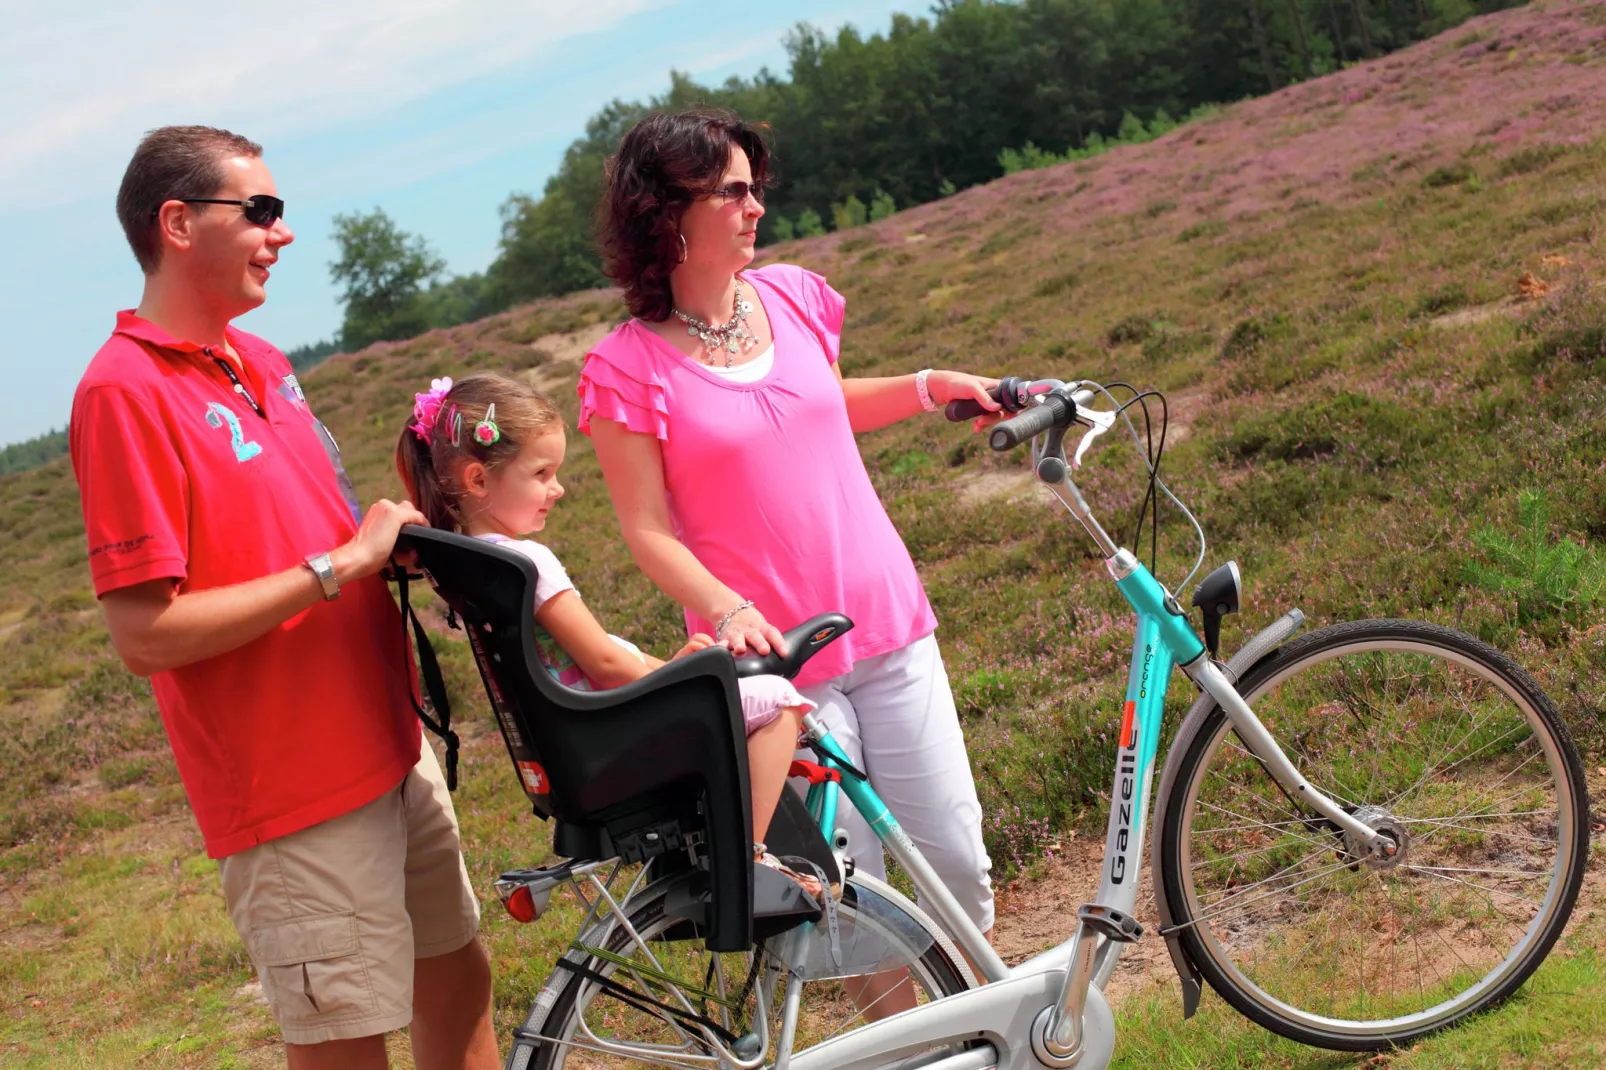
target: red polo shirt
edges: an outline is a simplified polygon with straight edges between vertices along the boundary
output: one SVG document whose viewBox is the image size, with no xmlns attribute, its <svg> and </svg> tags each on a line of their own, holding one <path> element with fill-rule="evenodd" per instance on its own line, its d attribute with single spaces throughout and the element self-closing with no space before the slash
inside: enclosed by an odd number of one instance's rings
<svg viewBox="0 0 1606 1070">
<path fill-rule="evenodd" d="M 357 529 L 358 507 L 331 436 L 312 414 L 284 355 L 262 340 L 231 328 L 227 338 L 242 361 L 241 392 L 203 347 L 179 339 L 127 311 L 80 381 L 71 417 L 70 444 L 86 522 L 90 566 L 97 595 L 162 577 L 176 580 L 180 594 L 237 584 L 300 566 L 307 557 L 350 541 Z M 399 614 L 382 578 L 375 576 L 346 585 L 337 601 L 320 603 L 232 652 L 153 676 L 152 684 L 181 776 L 211 857 L 225 856 L 354 810 L 399 783 L 420 755 L 421 730 L 409 698 L 410 676 Z"/>
</svg>

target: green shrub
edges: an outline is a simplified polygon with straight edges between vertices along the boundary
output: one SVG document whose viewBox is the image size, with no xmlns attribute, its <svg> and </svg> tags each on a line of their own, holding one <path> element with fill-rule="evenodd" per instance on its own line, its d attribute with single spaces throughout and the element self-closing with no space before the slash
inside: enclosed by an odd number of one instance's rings
<svg viewBox="0 0 1606 1070">
<path fill-rule="evenodd" d="M 799 214 L 795 223 L 795 233 L 798 238 L 816 237 L 824 234 L 825 230 L 821 216 L 813 208 L 804 208 Z"/>
<path fill-rule="evenodd" d="M 1279 313 L 1267 313 L 1245 317 L 1233 325 L 1222 346 L 1221 355 L 1224 360 L 1234 360 L 1252 355 L 1269 342 L 1279 339 L 1288 333 L 1290 326 L 1285 316 Z"/>
<path fill-rule="evenodd" d="M 152 771 L 152 762 L 146 758 L 113 758 L 103 762 L 98 771 L 98 776 L 105 789 L 114 791 L 148 779 Z"/>
<path fill-rule="evenodd" d="M 1157 317 L 1140 314 L 1132 314 L 1121 319 L 1111 326 L 1106 333 L 1106 343 L 1111 346 L 1143 343 L 1155 335 L 1160 322 Z"/>
<path fill-rule="evenodd" d="M 831 205 L 833 229 L 840 231 L 860 226 L 868 221 L 866 205 L 854 195 L 850 195 L 845 202 Z"/>
<path fill-rule="evenodd" d="M 894 215 L 898 210 L 894 198 L 889 194 L 877 188 L 870 204 L 868 217 L 870 222 L 876 222 Z"/>
<path fill-rule="evenodd" d="M 1452 186 L 1467 182 L 1475 177 L 1475 171 L 1471 165 L 1463 161 L 1438 167 L 1423 178 L 1422 185 L 1426 188 L 1440 188 Z"/>
<path fill-rule="evenodd" d="M 1069 154 L 1058 154 L 1039 148 L 1029 140 L 1021 149 L 1005 148 L 998 154 L 997 162 L 1005 175 L 1015 174 L 1023 170 L 1039 169 L 1066 162 L 1073 157 Z"/>
<path fill-rule="evenodd" d="M 1551 540 L 1549 502 L 1543 489 L 1529 489 L 1518 492 L 1518 533 L 1516 538 L 1488 524 L 1472 538 L 1487 562 L 1469 561 L 1465 570 L 1470 581 L 1486 590 L 1515 597 L 1520 622 L 1528 623 L 1552 613 L 1571 620 L 1600 601 L 1606 590 L 1606 559 L 1593 547 L 1565 539 Z"/>
<path fill-rule="evenodd" d="M 887 471 L 892 475 L 900 477 L 914 476 L 926 471 L 932 466 L 933 460 L 931 455 L 921 450 L 911 450 L 897 454 L 887 466 Z"/>
<path fill-rule="evenodd" d="M 1034 295 L 1041 297 L 1056 296 L 1074 288 L 1080 282 L 1080 274 L 1075 269 L 1051 276 L 1038 282 L 1034 289 Z"/>
<path fill-rule="evenodd" d="M 1396 464 L 1423 432 L 1421 418 L 1396 403 L 1349 391 L 1310 399 L 1279 411 L 1254 414 L 1238 423 L 1222 443 L 1222 452 L 1230 458 L 1287 461 L 1318 459 L 1342 453 L 1375 464 Z"/>
<path fill-rule="evenodd" d="M 1437 316 L 1472 304 L 1472 297 L 1464 284 L 1452 283 L 1429 292 L 1419 297 L 1411 313 L 1411 318 L 1427 318 Z"/>
<path fill-rule="evenodd" d="M 1540 171 L 1568 151 L 1563 145 L 1541 144 L 1521 149 L 1502 159 L 1497 167 L 1497 177 L 1502 178 Z"/>
<path fill-rule="evenodd" d="M 1227 232 L 1229 228 L 1226 223 L 1218 221 L 1202 221 L 1191 225 L 1180 232 L 1177 239 L 1181 243 L 1186 243 L 1201 239 L 1213 238 Z"/>
<path fill-rule="evenodd" d="M 1188 123 L 1212 117 L 1220 110 L 1215 105 L 1205 105 L 1194 109 L 1179 124 L 1163 108 L 1158 110 L 1147 125 L 1130 112 L 1124 112 L 1115 137 L 1107 139 L 1095 131 L 1086 138 L 1081 148 L 1070 147 L 1062 154 L 1043 149 L 1029 141 L 1019 149 L 1005 147 L 996 157 L 1003 174 L 1008 175 L 1025 170 L 1044 168 L 1071 161 L 1090 159 L 1118 146 L 1145 143 Z M 1157 215 L 1176 206 L 1171 202 L 1155 202 L 1169 206 L 1149 214 Z"/>
<path fill-rule="evenodd" d="M 793 240 L 797 235 L 792 221 L 784 216 L 775 216 L 770 225 L 774 241 L 780 242 Z"/>
<path fill-rule="evenodd" d="M 1003 225 L 991 233 L 976 249 L 975 256 L 979 258 L 989 257 L 1013 248 L 1023 241 L 1039 236 L 1042 232 L 1042 227 L 1036 224 L 1020 225 Z"/>
<path fill-rule="evenodd" d="M 1173 358 L 1210 349 L 1215 340 L 1215 333 L 1206 329 L 1178 329 L 1167 323 L 1159 322 L 1154 325 L 1156 329 L 1142 345 L 1143 356 L 1150 359 Z"/>
</svg>

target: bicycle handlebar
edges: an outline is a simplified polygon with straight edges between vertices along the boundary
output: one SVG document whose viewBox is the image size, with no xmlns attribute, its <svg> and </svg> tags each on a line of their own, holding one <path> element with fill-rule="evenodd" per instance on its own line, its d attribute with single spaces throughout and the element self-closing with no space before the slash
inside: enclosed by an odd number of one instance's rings
<svg viewBox="0 0 1606 1070">
<path fill-rule="evenodd" d="M 986 391 L 991 398 L 999 403 L 1004 412 L 1017 413 L 1030 406 L 1032 395 L 1041 394 L 1061 384 L 1056 380 L 1043 380 L 1033 381 L 1018 377 L 1011 376 L 1002 378 L 997 386 Z M 948 420 L 955 422 L 977 418 L 992 412 L 973 399 L 956 399 L 948 403 L 945 409 L 945 415 Z"/>
<path fill-rule="evenodd" d="M 1055 394 L 1049 394 L 1034 408 L 996 424 L 992 429 L 989 440 L 990 447 L 996 451 L 1003 451 L 1011 448 L 1057 426 L 1067 428 L 1076 416 L 1076 404 L 1065 397 Z"/>
<path fill-rule="evenodd" d="M 992 410 L 984 409 L 981 404 L 973 399 L 958 399 L 948 402 L 945 408 L 945 415 L 948 420 L 954 422 L 959 422 L 976 418 L 985 415 Z M 988 391 L 996 399 L 996 389 Z"/>
</svg>

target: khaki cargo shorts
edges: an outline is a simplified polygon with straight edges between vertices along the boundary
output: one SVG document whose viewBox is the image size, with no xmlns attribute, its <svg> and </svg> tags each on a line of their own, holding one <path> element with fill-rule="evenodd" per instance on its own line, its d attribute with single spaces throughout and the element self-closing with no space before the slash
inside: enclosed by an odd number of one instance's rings
<svg viewBox="0 0 1606 1070">
<path fill-rule="evenodd" d="M 462 859 L 458 825 L 437 759 L 426 740 L 420 760 L 398 787 L 355 811 L 219 860 L 226 906 L 256 968 L 266 999 L 288 1043 L 304 1045 L 374 1035 L 405 1027 L 412 1021 L 414 960 L 450 953 L 467 945 L 476 935 L 480 911 Z"/>
</svg>

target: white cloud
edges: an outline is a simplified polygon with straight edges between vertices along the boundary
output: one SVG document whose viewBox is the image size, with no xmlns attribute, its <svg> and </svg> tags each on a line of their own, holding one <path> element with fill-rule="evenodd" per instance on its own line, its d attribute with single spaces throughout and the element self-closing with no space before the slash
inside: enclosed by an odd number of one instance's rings
<svg viewBox="0 0 1606 1070">
<path fill-rule="evenodd" d="M 104 168 L 110 160 L 119 168 L 133 142 L 145 129 L 171 122 L 205 122 L 236 126 L 259 138 L 301 134 L 393 106 L 547 52 L 569 37 L 610 28 L 627 15 L 659 5 L 665 0 L 458 0 L 284 0 L 263 4 L 99 1 L 66 8 L 53 4 L 0 4 L 7 29 L 0 42 L 0 199 L 34 198 L 58 203 L 104 185 Z"/>
</svg>

